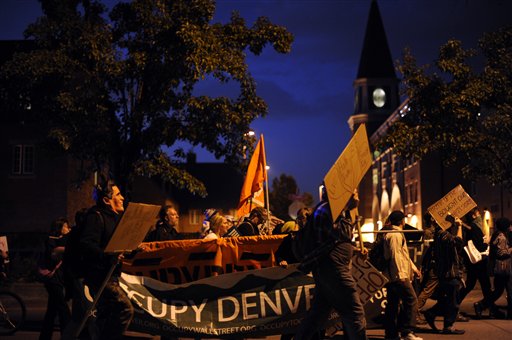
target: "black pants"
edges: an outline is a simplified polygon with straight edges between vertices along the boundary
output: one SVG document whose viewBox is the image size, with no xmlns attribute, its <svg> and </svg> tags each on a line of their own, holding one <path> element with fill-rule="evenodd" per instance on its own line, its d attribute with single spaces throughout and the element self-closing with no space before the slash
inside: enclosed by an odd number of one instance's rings
<svg viewBox="0 0 512 340">
<path fill-rule="evenodd" d="M 507 297 L 507 318 L 512 320 L 512 276 L 508 275 L 494 275 L 494 290 L 491 298 L 491 302 L 493 303 L 500 298 L 504 291 L 506 291 Z M 480 301 L 481 304 L 484 301 Z"/>
<path fill-rule="evenodd" d="M 97 306 L 97 326 L 100 339 L 111 340 L 123 338 L 123 334 L 127 329 L 134 315 L 134 309 L 130 300 L 120 286 L 118 282 L 110 281 L 106 286 L 102 293 Z M 96 294 L 97 288 L 93 287 L 93 293 Z"/>
<path fill-rule="evenodd" d="M 45 314 L 41 331 L 39 338 L 41 340 L 50 340 L 52 337 L 55 319 L 58 315 L 61 333 L 69 322 L 71 318 L 71 312 L 65 300 L 64 285 L 55 280 L 50 280 L 50 281 L 43 283 L 48 293 L 48 299 L 46 312 Z"/>
<path fill-rule="evenodd" d="M 488 258 L 484 257 L 482 260 L 474 264 L 467 264 L 467 275 L 465 283 L 465 287 L 460 290 L 460 299 L 459 304 L 463 301 L 467 294 L 473 290 L 477 281 L 477 279 L 480 284 L 483 296 L 484 304 L 486 306 L 492 306 L 491 297 L 492 293 L 490 279 L 487 267 L 488 267 Z"/>
<path fill-rule="evenodd" d="M 338 260 L 343 262 L 335 265 L 328 257 L 322 260 L 314 274 L 315 284 L 315 290 L 311 308 L 307 314 L 294 338 L 295 340 L 310 339 L 316 334 L 318 330 L 322 329 L 332 309 L 335 309 L 341 316 L 343 324 L 343 331 L 346 339 L 351 339 L 366 340 L 366 321 L 363 307 L 356 289 L 356 284 L 351 272 L 352 245 L 349 243 L 344 243 L 336 246 L 339 253 Z"/>
<path fill-rule="evenodd" d="M 398 337 L 399 330 L 403 336 L 411 333 L 416 324 L 418 306 L 418 302 L 415 291 L 410 280 L 403 280 L 401 281 L 393 281 L 386 284 L 387 292 L 387 302 L 385 310 L 384 325 L 386 338 L 394 338 Z M 401 306 L 402 310 L 399 317 L 399 308 Z"/>
<path fill-rule="evenodd" d="M 440 279 L 439 284 L 439 295 L 437 303 L 427 311 L 430 313 L 432 313 L 437 316 L 444 316 L 444 328 L 448 328 L 452 326 L 456 320 L 457 314 L 459 310 L 459 300 L 460 302 L 459 294 L 461 283 L 460 279 Z"/>
<path fill-rule="evenodd" d="M 421 310 L 424 306 L 425 305 L 427 300 L 433 296 L 439 284 L 439 281 L 436 275 L 432 269 L 428 273 L 426 278 L 425 278 L 420 291 L 417 298 L 418 298 L 418 310 Z"/>
</svg>

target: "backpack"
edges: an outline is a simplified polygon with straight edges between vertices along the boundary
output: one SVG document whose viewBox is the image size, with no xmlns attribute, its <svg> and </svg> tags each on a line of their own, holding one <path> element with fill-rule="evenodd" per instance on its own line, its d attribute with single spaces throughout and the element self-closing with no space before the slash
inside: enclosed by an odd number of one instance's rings
<svg viewBox="0 0 512 340">
<path fill-rule="evenodd" d="M 64 251 L 62 263 L 64 270 L 74 278 L 84 278 L 85 274 L 85 270 L 87 267 L 87 263 L 84 255 L 81 249 L 80 242 L 85 226 L 86 217 L 81 221 L 76 221 L 76 225 L 71 230 L 68 234 L 65 250 Z M 104 225 L 103 215 L 97 210 L 90 209 L 85 215 L 93 214 L 97 214 Z"/>
<path fill-rule="evenodd" d="M 375 268 L 381 272 L 388 268 L 389 263 L 389 259 L 385 259 L 384 252 L 385 238 L 385 234 L 377 234 L 376 239 L 368 253 L 368 260 Z M 385 226 L 380 230 L 392 230 L 392 226 Z"/>
</svg>

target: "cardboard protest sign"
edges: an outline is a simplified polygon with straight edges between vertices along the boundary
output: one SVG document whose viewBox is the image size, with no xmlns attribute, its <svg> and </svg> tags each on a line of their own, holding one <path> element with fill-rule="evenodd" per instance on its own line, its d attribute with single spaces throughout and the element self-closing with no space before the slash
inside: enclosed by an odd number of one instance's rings
<svg viewBox="0 0 512 340">
<path fill-rule="evenodd" d="M 333 221 L 337 218 L 347 203 L 363 177 L 371 166 L 372 160 L 367 137 L 366 128 L 363 123 L 358 129 L 342 153 L 324 178 L 324 183 L 326 187 L 328 197 Z"/>
<path fill-rule="evenodd" d="M 460 218 L 469 212 L 473 208 L 477 206 L 477 205 L 469 195 L 465 191 L 461 185 L 459 185 L 453 189 L 441 199 L 429 207 L 428 211 L 443 230 L 448 229 L 451 225 L 450 221 L 446 221 L 446 216 L 450 214 L 455 217 Z"/>
<path fill-rule="evenodd" d="M 154 225 L 161 206 L 138 203 L 132 203 L 130 202 L 116 228 L 112 237 L 106 247 L 104 252 L 111 253 L 130 251 L 136 249 L 146 236 L 150 228 Z"/>
</svg>

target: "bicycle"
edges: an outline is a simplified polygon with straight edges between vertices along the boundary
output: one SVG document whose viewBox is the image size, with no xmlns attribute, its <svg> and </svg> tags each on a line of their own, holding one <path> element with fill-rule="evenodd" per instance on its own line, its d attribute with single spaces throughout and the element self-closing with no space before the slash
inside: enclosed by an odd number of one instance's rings
<svg viewBox="0 0 512 340">
<path fill-rule="evenodd" d="M 26 307 L 24 303 L 20 297 L 16 294 L 12 292 L 4 290 L 0 290 L 0 335 L 9 335 L 13 334 L 18 331 L 23 324 L 26 318 Z"/>
</svg>

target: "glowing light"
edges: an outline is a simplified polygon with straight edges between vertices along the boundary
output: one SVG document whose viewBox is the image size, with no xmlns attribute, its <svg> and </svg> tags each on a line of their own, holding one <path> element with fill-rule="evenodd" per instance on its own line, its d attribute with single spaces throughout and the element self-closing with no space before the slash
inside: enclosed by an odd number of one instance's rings
<svg viewBox="0 0 512 340">
<path fill-rule="evenodd" d="M 365 219 L 365 223 L 361 226 L 361 231 L 364 232 L 370 232 L 374 231 L 374 225 L 371 219 Z M 362 236 L 363 242 L 372 242 L 372 244 L 375 240 L 375 235 L 377 234 L 369 233 L 363 233 Z"/>
</svg>

